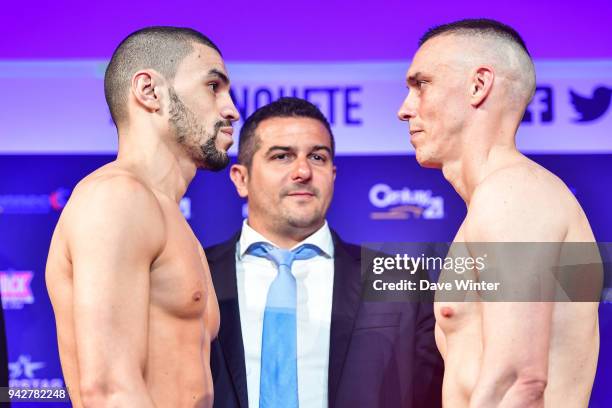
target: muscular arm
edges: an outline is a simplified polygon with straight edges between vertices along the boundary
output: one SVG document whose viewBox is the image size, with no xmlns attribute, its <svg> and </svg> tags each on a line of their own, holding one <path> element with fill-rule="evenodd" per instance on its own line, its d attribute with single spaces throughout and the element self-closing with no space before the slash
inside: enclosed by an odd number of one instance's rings
<svg viewBox="0 0 612 408">
<path fill-rule="evenodd" d="M 499 242 L 562 242 L 566 233 L 564 221 L 548 209 L 550 197 L 536 186 L 527 183 L 529 175 L 510 175 L 484 186 L 473 198 L 468 211 L 465 237 L 472 256 L 480 256 L 484 250 L 488 253 L 487 267 L 495 267 L 502 288 L 520 291 L 522 298 L 535 301 L 527 302 L 499 302 L 486 301 L 481 302 L 482 312 L 483 353 L 478 379 L 470 401 L 470 408 L 491 407 L 535 408 L 544 406 L 544 392 L 548 379 L 548 361 L 552 320 L 553 303 L 538 301 L 545 292 L 549 296 L 552 282 L 550 272 L 558 257 L 559 245 L 549 244 L 523 246 L 512 254 L 511 245 L 501 246 Z M 494 245 L 479 246 L 477 242 L 498 242 Z"/>
<path fill-rule="evenodd" d="M 153 407 L 154 405 L 145 385 L 144 374 L 147 352 L 149 296 L 149 278 L 151 265 L 163 247 L 164 237 L 162 213 L 153 194 L 136 180 L 125 176 L 116 176 L 93 182 L 89 185 L 81 187 L 71 209 L 71 220 L 68 235 L 70 252 L 73 265 L 73 307 L 80 389 L 83 405 L 87 407 Z"/>
<path fill-rule="evenodd" d="M 210 364 L 210 345 L 217 336 L 220 323 L 218 302 L 215 290 L 213 285 L 209 265 L 204 250 L 200 244 L 198 244 L 198 250 L 200 258 L 206 274 L 207 302 L 205 313 L 203 317 L 207 337 L 204 342 L 204 356 L 206 364 Z"/>
</svg>

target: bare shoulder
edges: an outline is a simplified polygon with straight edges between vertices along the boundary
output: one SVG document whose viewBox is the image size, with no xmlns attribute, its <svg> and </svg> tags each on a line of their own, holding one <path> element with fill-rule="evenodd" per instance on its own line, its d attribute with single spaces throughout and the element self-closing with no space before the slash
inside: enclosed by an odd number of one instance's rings
<svg viewBox="0 0 612 408">
<path fill-rule="evenodd" d="M 123 169 L 109 167 L 100 169 L 84 178 L 74 189 L 66 208 L 73 212 L 85 210 L 89 208 L 103 208 L 108 207 L 116 209 L 123 208 L 130 208 L 135 214 L 142 211 L 149 211 L 156 215 L 161 215 L 161 208 L 153 191 L 141 180 L 132 173 Z M 155 214 L 158 209 L 160 214 Z"/>
<path fill-rule="evenodd" d="M 572 216 L 581 210 L 574 196 L 564 183 L 554 174 L 526 158 L 524 161 L 500 169 L 487 176 L 476 188 L 470 202 L 466 219 L 467 240 L 498 241 L 562 241 L 566 236 Z"/>
<path fill-rule="evenodd" d="M 559 202 L 559 200 L 570 202 L 576 201 L 571 192 L 562 180 L 548 170 L 536 163 L 526 158 L 524 161 L 513 165 L 502 168 L 492 173 L 484 179 L 477 189 L 474 195 L 480 195 L 495 194 L 499 193 L 512 195 L 513 193 L 518 196 L 526 196 L 537 201 L 545 203 L 547 199 Z"/>
<path fill-rule="evenodd" d="M 152 190 L 141 180 L 133 174 L 126 170 L 110 166 L 105 166 L 83 179 L 74 189 L 62 215 L 62 227 L 67 238 L 79 239 L 83 234 L 90 235 L 104 236 L 108 231 L 113 235 L 118 232 L 126 239 L 135 239 L 147 241 L 156 247 L 165 237 L 165 224 L 163 212 L 157 198 Z"/>
</svg>

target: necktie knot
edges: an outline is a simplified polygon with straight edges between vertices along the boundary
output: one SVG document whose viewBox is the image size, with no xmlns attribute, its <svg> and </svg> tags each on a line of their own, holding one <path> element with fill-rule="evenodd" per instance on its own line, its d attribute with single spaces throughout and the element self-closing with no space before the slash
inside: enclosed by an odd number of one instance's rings
<svg viewBox="0 0 612 408">
<path fill-rule="evenodd" d="M 292 251 L 283 249 L 277 248 L 270 244 L 265 242 L 257 242 L 250 245 L 246 252 L 248 254 L 269 259 L 279 268 L 285 266 L 290 269 L 294 260 L 304 260 L 312 258 L 321 253 L 321 251 L 317 246 L 310 244 L 304 244 L 293 250 Z"/>
</svg>

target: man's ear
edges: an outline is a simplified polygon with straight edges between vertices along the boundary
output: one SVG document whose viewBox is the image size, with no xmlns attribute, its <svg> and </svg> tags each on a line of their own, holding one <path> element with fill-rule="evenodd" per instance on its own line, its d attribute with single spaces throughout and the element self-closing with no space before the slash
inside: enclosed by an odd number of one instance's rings
<svg viewBox="0 0 612 408">
<path fill-rule="evenodd" d="M 159 111 L 161 107 L 159 95 L 159 87 L 161 80 L 159 76 L 155 71 L 149 70 L 142 70 L 137 72 L 133 75 L 130 90 L 136 101 L 140 106 L 152 113 Z"/>
<path fill-rule="evenodd" d="M 477 107 L 481 105 L 484 102 L 491 92 L 495 77 L 495 72 L 493 68 L 489 66 L 481 66 L 476 69 L 473 74 L 470 85 L 470 102 L 472 106 Z"/>
<path fill-rule="evenodd" d="M 236 188 L 238 195 L 242 198 L 248 198 L 248 180 L 249 175 L 247 167 L 241 164 L 233 164 L 230 169 L 230 177 Z"/>
</svg>

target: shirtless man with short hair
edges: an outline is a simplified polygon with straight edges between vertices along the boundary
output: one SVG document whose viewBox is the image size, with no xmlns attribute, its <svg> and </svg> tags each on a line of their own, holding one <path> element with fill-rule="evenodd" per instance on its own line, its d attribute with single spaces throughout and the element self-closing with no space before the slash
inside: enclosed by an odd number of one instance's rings
<svg viewBox="0 0 612 408">
<path fill-rule="evenodd" d="M 216 171 L 228 165 L 227 149 L 232 145 L 232 123 L 239 117 L 230 97 L 227 71 L 217 47 L 206 37 L 190 28 L 150 27 L 136 32 L 127 37 L 115 51 L 105 74 L 105 95 L 119 135 L 118 158 L 87 176 L 76 186 L 60 218 L 52 239 L 46 270 L 46 282 L 55 313 L 61 364 L 74 407 L 110 406 L 119 407 L 212 407 L 213 390 L 209 364 L 210 341 L 216 336 L 219 325 L 219 310 L 205 255 L 200 244 L 179 209 L 179 203 L 198 168 Z"/>
<path fill-rule="evenodd" d="M 467 214 L 454 240 L 453 252 L 470 251 L 471 242 L 545 242 L 560 243 L 596 241 L 580 204 L 560 179 L 519 152 L 515 144 L 515 135 L 525 110 L 535 90 L 534 65 L 521 38 L 512 28 L 490 20 L 464 20 L 432 29 L 423 38 L 407 74 L 408 95 L 398 113 L 400 120 L 409 121 L 411 141 L 419 164 L 424 167 L 439 168 L 467 205 Z M 437 343 L 445 362 L 443 404 L 451 408 L 471 407 L 587 407 L 596 369 L 599 346 L 597 303 L 543 302 L 440 302 L 439 292 L 435 306 Z M 532 271 L 554 267 L 560 253 L 554 253 L 544 260 L 535 257 L 502 264 L 501 277 L 524 273 L 519 264 Z"/>
</svg>

